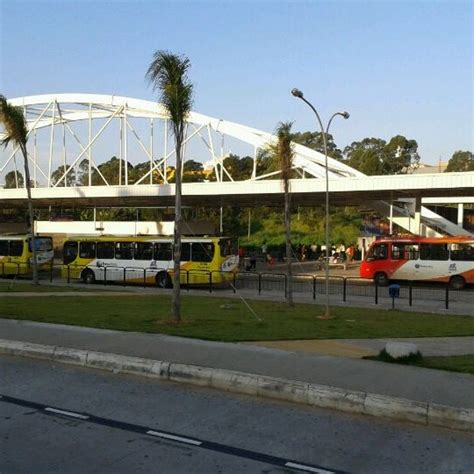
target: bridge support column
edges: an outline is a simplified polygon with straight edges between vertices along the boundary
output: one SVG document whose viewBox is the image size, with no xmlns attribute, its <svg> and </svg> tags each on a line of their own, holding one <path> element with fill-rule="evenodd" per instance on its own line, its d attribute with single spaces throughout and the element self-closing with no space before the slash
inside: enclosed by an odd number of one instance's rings
<svg viewBox="0 0 474 474">
<path fill-rule="evenodd" d="M 458 204 L 457 220 L 457 224 L 461 227 L 463 227 L 464 213 L 464 206 L 461 202 L 460 204 Z"/>
<path fill-rule="evenodd" d="M 417 196 L 415 200 L 414 224 L 414 228 L 413 232 L 418 235 L 421 235 L 421 208 L 422 206 L 421 201 L 421 196 Z"/>
</svg>

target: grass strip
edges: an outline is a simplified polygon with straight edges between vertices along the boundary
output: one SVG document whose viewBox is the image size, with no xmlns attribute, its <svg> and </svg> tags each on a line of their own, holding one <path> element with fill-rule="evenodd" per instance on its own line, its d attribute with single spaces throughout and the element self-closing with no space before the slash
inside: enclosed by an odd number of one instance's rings
<svg viewBox="0 0 474 474">
<path fill-rule="evenodd" d="M 383 310 L 375 309 L 344 307 L 334 307 L 330 309 L 335 319 L 327 320 L 316 319 L 325 312 L 322 306 L 310 304 L 297 304 L 291 309 L 285 303 L 257 300 L 246 300 L 252 309 L 262 320 L 258 321 L 246 305 L 238 299 L 204 296 L 182 296 L 182 320 L 180 324 L 171 323 L 171 297 L 167 295 L 141 295 L 81 296 L 61 297 L 52 295 L 26 298 L 5 296 L 0 299 L 0 317 L 118 330 L 157 333 L 227 342 L 306 339 L 333 339 L 356 338 L 474 336 L 474 326 L 472 317 Z"/>
</svg>

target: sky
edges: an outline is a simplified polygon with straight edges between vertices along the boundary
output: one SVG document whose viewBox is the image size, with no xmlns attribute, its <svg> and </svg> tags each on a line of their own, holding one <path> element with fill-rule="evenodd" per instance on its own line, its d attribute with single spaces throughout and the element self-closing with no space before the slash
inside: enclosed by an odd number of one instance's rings
<svg viewBox="0 0 474 474">
<path fill-rule="evenodd" d="M 189 77 L 195 86 L 194 111 L 271 132 L 282 121 L 294 121 L 295 131 L 319 130 L 313 113 L 303 102 L 291 96 L 291 88 L 298 87 L 315 106 L 325 122 L 336 111 L 347 110 L 352 115 L 348 121 L 335 120 L 330 130 L 340 149 L 367 136 L 388 140 L 399 133 L 417 141 L 422 162 L 434 164 L 440 160 L 447 161 L 456 150 L 473 150 L 473 2 L 469 0 L 433 1 L 153 1 L 42 1 L 0 0 L 0 92 L 9 98 L 38 94 L 73 92 L 111 94 L 150 100 L 158 99 L 144 77 L 155 50 L 165 50 L 188 56 L 192 65 Z"/>
</svg>

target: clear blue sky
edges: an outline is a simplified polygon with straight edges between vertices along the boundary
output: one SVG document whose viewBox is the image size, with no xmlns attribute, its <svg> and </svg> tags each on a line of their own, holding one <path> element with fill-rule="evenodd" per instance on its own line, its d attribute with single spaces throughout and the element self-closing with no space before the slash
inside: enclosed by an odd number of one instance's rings
<svg viewBox="0 0 474 474">
<path fill-rule="evenodd" d="M 9 97 L 58 92 L 79 92 L 113 94 L 146 99 L 157 99 L 143 77 L 155 50 L 164 49 L 187 55 L 192 63 L 191 78 L 195 85 L 195 111 L 208 115 L 237 122 L 271 132 L 279 121 L 295 120 L 295 130 L 313 130 L 316 125 L 311 110 L 290 95 L 292 87 L 301 88 L 326 120 L 334 111 L 347 110 L 351 113 L 350 121 L 335 121 L 331 130 L 340 148 L 365 137 L 389 138 L 399 133 L 418 141 L 422 162 L 435 163 L 440 157 L 445 161 L 458 149 L 473 150 L 473 1 L 463 1 L 262 1 L 186 1 L 36 1 L 0 0 L 0 92 Z"/>
</svg>

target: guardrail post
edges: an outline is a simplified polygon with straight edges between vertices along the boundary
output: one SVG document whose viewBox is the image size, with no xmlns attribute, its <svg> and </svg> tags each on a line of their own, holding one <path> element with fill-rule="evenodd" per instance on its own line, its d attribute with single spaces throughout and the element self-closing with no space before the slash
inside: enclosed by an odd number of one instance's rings
<svg viewBox="0 0 474 474">
<path fill-rule="evenodd" d="M 212 271 L 210 271 L 209 274 L 209 292 L 212 293 Z"/>
<path fill-rule="evenodd" d="M 126 267 L 124 267 L 123 272 L 123 286 L 126 286 L 126 269 L 127 271 Z"/>
<path fill-rule="evenodd" d="M 378 302 L 378 282 L 376 278 L 374 282 L 375 286 L 375 303 L 377 306 Z"/>
<path fill-rule="evenodd" d="M 347 278 L 345 277 L 343 277 L 343 302 L 346 302 L 346 298 L 347 284 Z"/>
<path fill-rule="evenodd" d="M 261 278 L 262 277 L 261 273 L 258 273 L 258 293 L 260 296 L 261 292 L 262 283 Z"/>
<path fill-rule="evenodd" d="M 144 268 L 144 271 L 143 284 L 144 289 L 146 286 L 146 270 L 148 269 Z"/>
<path fill-rule="evenodd" d="M 413 283 L 410 279 L 409 284 L 409 304 L 410 308 L 412 306 L 413 298 Z"/>
<path fill-rule="evenodd" d="M 313 300 L 316 300 L 316 288 L 317 290 L 316 283 L 316 278 L 314 275 L 313 277 L 312 291 L 313 295 Z"/>
<path fill-rule="evenodd" d="M 286 299 L 287 296 L 287 289 L 289 276 L 286 273 L 284 276 L 284 293 Z"/>
<path fill-rule="evenodd" d="M 445 300 L 445 308 L 446 310 L 449 309 L 449 283 L 448 281 L 446 285 Z"/>
<path fill-rule="evenodd" d="M 233 292 L 235 295 L 236 291 L 236 273 L 234 270 L 233 275 Z"/>
<path fill-rule="evenodd" d="M 67 265 L 67 284 L 70 284 L 70 265 Z"/>
</svg>

